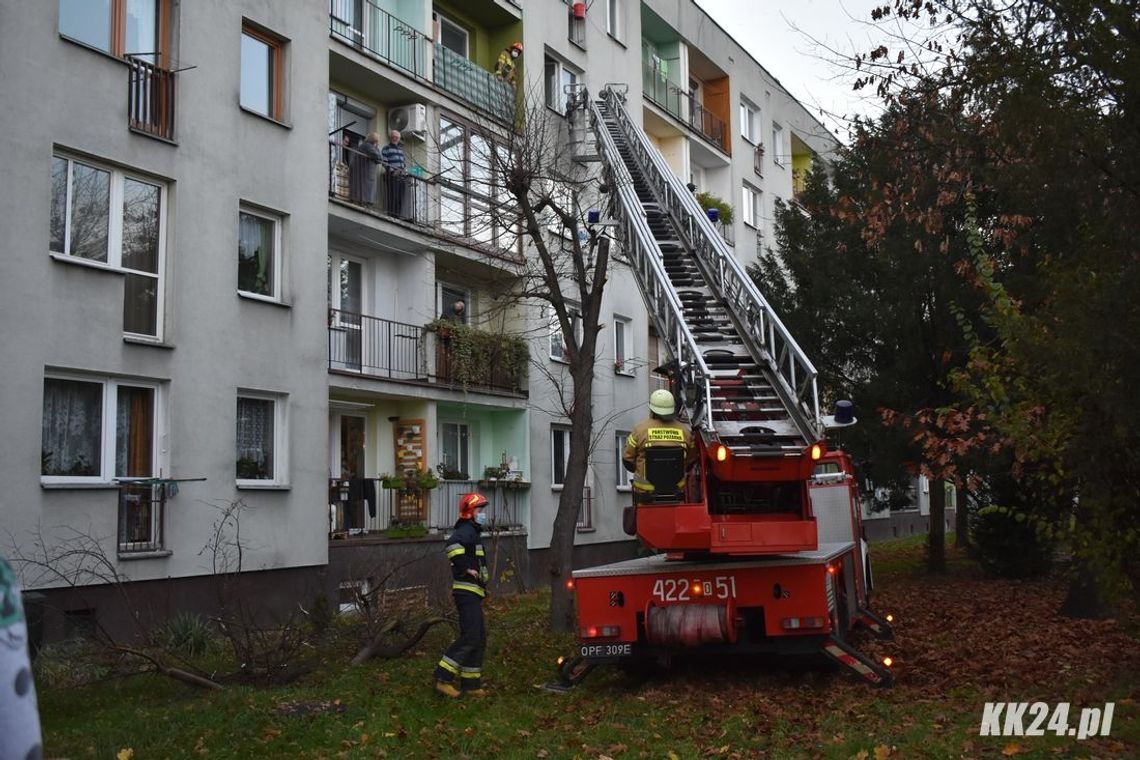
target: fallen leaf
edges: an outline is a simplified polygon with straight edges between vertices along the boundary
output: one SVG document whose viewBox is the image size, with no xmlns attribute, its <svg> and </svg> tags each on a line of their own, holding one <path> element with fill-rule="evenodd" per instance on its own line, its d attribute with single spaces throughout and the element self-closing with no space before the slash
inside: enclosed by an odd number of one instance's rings
<svg viewBox="0 0 1140 760">
<path fill-rule="evenodd" d="M 617 744 L 612 744 L 607 748 L 607 752 L 612 755 L 618 755 L 623 753 L 627 751 L 628 749 L 627 745 L 620 743 L 615 743 Z"/>
<path fill-rule="evenodd" d="M 522 737 L 530 737 L 532 734 L 528 731 L 524 729 L 519 729 L 518 731 L 517 729 L 517 734 Z"/>
<path fill-rule="evenodd" d="M 670 750 L 667 755 L 668 760 L 680 760 L 679 756 L 674 752 Z"/>
<path fill-rule="evenodd" d="M 1007 756 L 1012 756 L 1022 753 L 1022 746 L 1017 742 L 1011 742 L 1006 745 L 1002 751 L 1002 755 Z"/>
<path fill-rule="evenodd" d="M 891 748 L 885 745 L 879 745 L 874 748 L 874 756 L 875 760 L 887 760 L 891 755 Z"/>
<path fill-rule="evenodd" d="M 134 752 L 133 748 L 123 748 L 118 751 L 116 755 L 116 760 L 131 760 L 134 756 Z"/>
<path fill-rule="evenodd" d="M 867 760 L 870 754 L 865 750 L 861 749 L 854 756 L 854 760 Z"/>
<path fill-rule="evenodd" d="M 550 753 L 545 749 L 539 749 L 536 754 L 538 758 L 545 758 L 549 757 Z"/>
</svg>

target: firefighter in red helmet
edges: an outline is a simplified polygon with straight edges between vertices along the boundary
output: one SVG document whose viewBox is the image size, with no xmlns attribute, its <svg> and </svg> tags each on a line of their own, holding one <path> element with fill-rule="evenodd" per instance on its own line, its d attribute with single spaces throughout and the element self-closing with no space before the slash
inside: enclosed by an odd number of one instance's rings
<svg viewBox="0 0 1140 760">
<path fill-rule="evenodd" d="M 453 597 L 459 617 L 459 636 L 444 653 L 435 670 L 435 690 L 444 696 L 455 698 L 463 694 L 478 696 L 485 694 L 481 679 L 481 673 L 486 641 L 485 625 L 482 605 L 489 577 L 484 549 L 480 541 L 480 534 L 486 522 L 485 508 L 488 504 L 487 498 L 476 492 L 461 495 L 459 502 L 459 517 L 446 544 L 447 555 L 451 565 Z"/>
</svg>

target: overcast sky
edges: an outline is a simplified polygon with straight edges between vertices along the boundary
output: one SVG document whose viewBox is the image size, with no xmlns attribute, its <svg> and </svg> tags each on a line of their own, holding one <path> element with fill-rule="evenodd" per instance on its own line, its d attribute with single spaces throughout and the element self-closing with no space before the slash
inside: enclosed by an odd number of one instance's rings
<svg viewBox="0 0 1140 760">
<path fill-rule="evenodd" d="M 698 4 L 818 118 L 842 139 L 846 139 L 846 129 L 841 117 L 845 115 L 876 113 L 874 95 L 868 91 L 852 92 L 853 74 L 839 68 L 834 62 L 838 54 L 849 54 L 870 50 L 871 30 L 867 23 L 871 9 L 883 2 L 874 0 L 695 0 Z"/>
</svg>

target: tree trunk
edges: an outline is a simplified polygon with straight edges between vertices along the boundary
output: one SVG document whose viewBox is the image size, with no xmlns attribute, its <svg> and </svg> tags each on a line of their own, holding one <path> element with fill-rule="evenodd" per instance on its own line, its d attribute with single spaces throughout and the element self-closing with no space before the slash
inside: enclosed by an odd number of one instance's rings
<svg viewBox="0 0 1140 760">
<path fill-rule="evenodd" d="M 1077 619 L 1103 619 L 1109 616 L 1110 611 L 1096 576 L 1087 565 L 1079 560 L 1074 560 L 1076 571 L 1071 580 L 1068 593 L 1058 613 L 1066 617 Z"/>
<path fill-rule="evenodd" d="M 946 571 L 945 554 L 945 487 L 943 481 L 931 479 L 929 499 L 930 504 L 929 517 L 928 550 L 928 572 L 935 573 L 941 573 Z"/>
<path fill-rule="evenodd" d="M 571 367 L 574 378 L 574 403 L 571 410 L 572 442 L 567 464 L 565 478 L 552 531 L 548 570 L 551 593 L 550 626 L 554 632 L 571 632 L 576 628 L 573 597 L 567 585 L 572 573 L 575 535 L 589 461 L 589 447 L 592 440 L 593 412 L 591 400 L 594 365 L 594 341 L 586 338 L 578 359 L 585 367 Z"/>
<path fill-rule="evenodd" d="M 958 549 L 970 549 L 969 525 L 968 491 L 963 484 L 956 488 L 955 544 Z"/>
</svg>

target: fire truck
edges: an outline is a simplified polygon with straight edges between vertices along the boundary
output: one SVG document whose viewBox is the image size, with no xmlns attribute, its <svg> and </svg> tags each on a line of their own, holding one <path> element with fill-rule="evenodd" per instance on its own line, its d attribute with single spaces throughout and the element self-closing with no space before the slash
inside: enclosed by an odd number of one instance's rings
<svg viewBox="0 0 1140 760">
<path fill-rule="evenodd" d="M 656 486 L 652 496 L 639 498 L 625 522 L 654 555 L 575 571 L 569 584 L 577 598 L 579 652 L 559 660 L 557 688 L 570 688 L 600 663 L 668 658 L 691 650 L 823 654 L 877 687 L 891 684 L 890 660 L 874 661 L 853 647 L 850 634 L 861 625 L 880 638 L 892 637 L 890 622 L 869 611 L 873 581 L 867 543 L 862 536 L 858 485 L 849 456 L 827 445 L 827 431 L 855 423 L 850 403 L 838 402 L 833 414 L 821 415 L 816 370 L 746 273 L 705 212 L 626 111 L 624 86 L 608 84 L 596 101 L 579 92 L 570 116 L 571 143 L 579 160 L 600 161 L 610 200 L 608 220 L 636 279 L 657 334 L 669 351 L 670 381 L 682 418 L 692 426 L 698 456 L 696 466 L 688 467 L 681 449 L 646 449 L 646 479 Z"/>
</svg>

